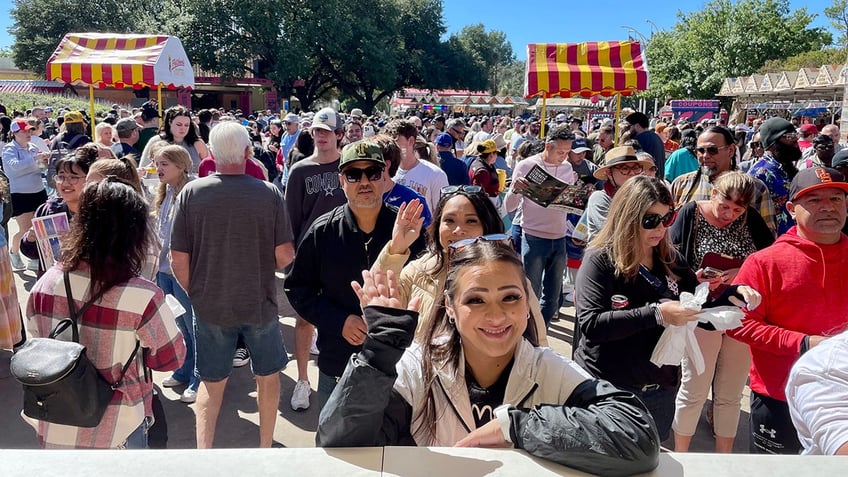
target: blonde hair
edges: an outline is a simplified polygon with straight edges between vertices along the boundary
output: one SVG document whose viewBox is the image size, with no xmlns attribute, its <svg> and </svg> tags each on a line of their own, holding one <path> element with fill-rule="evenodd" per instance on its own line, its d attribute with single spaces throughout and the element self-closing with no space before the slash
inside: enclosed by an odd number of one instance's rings
<svg viewBox="0 0 848 477">
<path fill-rule="evenodd" d="M 637 275 L 642 256 L 640 236 L 642 219 L 648 209 L 658 202 L 674 209 L 674 202 L 670 191 L 662 181 L 656 178 L 645 176 L 634 176 L 619 188 L 612 201 L 606 222 L 600 231 L 589 244 L 589 249 L 605 249 L 615 269 L 616 276 L 631 279 Z M 668 266 L 675 261 L 676 255 L 667 233 L 656 248 L 665 271 L 670 276 L 675 277 Z"/>
<path fill-rule="evenodd" d="M 134 159 L 130 156 L 125 156 L 119 159 L 100 159 L 91 164 L 89 169 L 89 173 L 94 172 L 104 177 L 113 176 L 126 180 L 143 198 L 144 194 L 137 170 L 137 165 Z"/>
<path fill-rule="evenodd" d="M 750 204 L 755 192 L 756 183 L 754 178 L 740 171 L 728 171 L 718 176 L 713 183 L 713 188 L 719 197 L 734 202 L 736 205 L 747 208 Z"/>
<path fill-rule="evenodd" d="M 188 175 L 192 165 L 191 158 L 188 152 L 184 147 L 176 145 L 168 145 L 160 148 L 157 148 L 152 156 L 154 165 L 158 158 L 162 158 L 170 162 L 175 166 L 182 170 L 182 174 L 180 180 L 174 187 L 174 197 L 178 194 L 189 179 Z M 167 190 L 167 185 L 163 182 L 158 185 L 154 202 L 153 214 L 157 214 L 166 196 Z"/>
</svg>

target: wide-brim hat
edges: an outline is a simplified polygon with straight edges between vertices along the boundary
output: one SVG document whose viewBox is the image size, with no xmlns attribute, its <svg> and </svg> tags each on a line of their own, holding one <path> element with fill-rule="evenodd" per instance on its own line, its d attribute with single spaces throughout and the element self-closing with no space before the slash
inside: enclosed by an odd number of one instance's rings
<svg viewBox="0 0 848 477">
<path fill-rule="evenodd" d="M 635 149 L 631 146 L 621 146 L 610 149 L 605 156 L 604 164 L 593 173 L 594 177 L 601 180 L 606 180 L 609 176 L 609 171 L 611 167 L 621 164 L 630 163 L 638 163 L 642 165 L 643 169 L 655 166 L 655 164 L 651 161 L 638 159 Z"/>
</svg>

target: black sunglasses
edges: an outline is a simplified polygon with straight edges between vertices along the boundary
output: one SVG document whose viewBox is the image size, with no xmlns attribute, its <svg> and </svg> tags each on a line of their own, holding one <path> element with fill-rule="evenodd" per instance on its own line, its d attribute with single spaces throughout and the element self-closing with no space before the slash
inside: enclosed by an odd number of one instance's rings
<svg viewBox="0 0 848 477">
<path fill-rule="evenodd" d="M 641 224 L 643 229 L 650 230 L 655 229 L 662 223 L 664 227 L 668 228 L 672 225 L 676 217 L 676 210 L 672 210 L 664 216 L 660 216 L 659 214 L 646 214 L 643 216 Z"/>
<path fill-rule="evenodd" d="M 724 145 L 726 146 L 717 147 L 713 146 L 705 147 L 699 147 L 695 149 L 697 153 L 701 154 L 708 153 L 711 155 L 716 155 L 719 151 L 720 150 L 729 147 L 729 145 Z"/>
<path fill-rule="evenodd" d="M 440 196 L 443 196 L 456 193 L 462 193 L 466 195 L 471 194 L 477 194 L 482 191 L 482 187 L 477 185 L 450 185 L 440 188 Z"/>
<path fill-rule="evenodd" d="M 385 168 L 377 166 L 372 166 L 364 169 L 356 168 L 351 168 L 345 169 L 342 173 L 348 183 L 355 183 L 361 181 L 363 174 L 367 177 L 370 182 L 379 181 Z"/>
<path fill-rule="evenodd" d="M 750 145 L 751 148 L 760 148 L 762 147 L 762 143 L 760 142 L 751 142 Z"/>
</svg>

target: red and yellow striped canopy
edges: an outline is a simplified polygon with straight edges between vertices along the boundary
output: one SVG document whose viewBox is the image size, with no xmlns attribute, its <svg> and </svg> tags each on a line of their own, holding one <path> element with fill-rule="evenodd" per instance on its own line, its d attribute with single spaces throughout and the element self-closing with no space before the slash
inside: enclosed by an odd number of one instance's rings
<svg viewBox="0 0 848 477">
<path fill-rule="evenodd" d="M 98 88 L 107 87 L 122 88 L 126 86 L 136 88 L 164 86 L 169 88 L 194 87 L 194 75 L 179 39 L 169 36 L 155 35 L 81 33 L 70 33 L 64 37 L 48 61 L 46 70 L 48 79 L 61 81 L 77 85 L 93 85 Z"/>
<path fill-rule="evenodd" d="M 648 68 L 646 59 L 640 43 L 633 41 L 608 41 L 602 42 L 567 43 L 556 44 L 550 43 L 528 44 L 525 83 L 525 97 L 570 97 L 577 96 L 590 97 L 595 95 L 610 96 L 617 94 L 630 95 L 636 91 L 648 89 Z"/>
</svg>

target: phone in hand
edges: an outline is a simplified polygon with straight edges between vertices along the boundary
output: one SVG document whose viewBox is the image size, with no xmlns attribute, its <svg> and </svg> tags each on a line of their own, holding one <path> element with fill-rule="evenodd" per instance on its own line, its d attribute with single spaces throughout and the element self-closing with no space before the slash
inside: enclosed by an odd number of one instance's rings
<svg viewBox="0 0 848 477">
<path fill-rule="evenodd" d="M 720 278 L 724 273 L 724 271 L 711 267 L 705 267 L 702 273 L 702 276 L 707 279 L 711 279 Z"/>
</svg>

